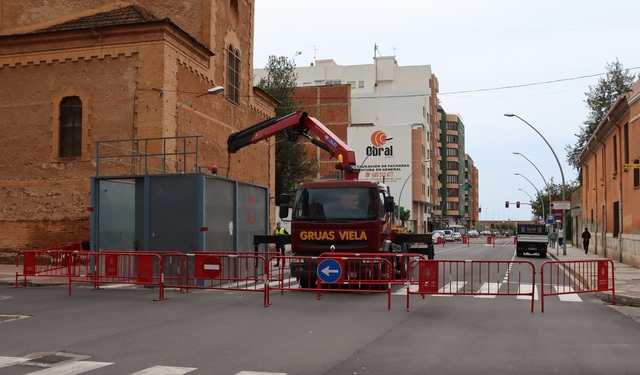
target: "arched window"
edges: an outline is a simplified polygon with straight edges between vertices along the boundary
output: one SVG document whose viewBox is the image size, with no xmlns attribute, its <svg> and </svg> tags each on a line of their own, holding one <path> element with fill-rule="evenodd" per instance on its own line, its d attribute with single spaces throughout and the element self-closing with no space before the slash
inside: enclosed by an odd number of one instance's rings
<svg viewBox="0 0 640 375">
<path fill-rule="evenodd" d="M 239 104 L 240 102 L 239 90 L 240 82 L 240 67 L 239 50 L 234 49 L 233 45 L 229 45 L 228 52 L 228 57 L 227 61 L 228 65 L 227 70 L 227 88 L 226 90 L 227 98 L 233 102 Z"/>
<path fill-rule="evenodd" d="M 82 134 L 82 103 L 79 97 L 75 96 L 63 98 L 60 103 L 59 155 L 61 157 L 74 157 L 81 156 Z"/>
</svg>

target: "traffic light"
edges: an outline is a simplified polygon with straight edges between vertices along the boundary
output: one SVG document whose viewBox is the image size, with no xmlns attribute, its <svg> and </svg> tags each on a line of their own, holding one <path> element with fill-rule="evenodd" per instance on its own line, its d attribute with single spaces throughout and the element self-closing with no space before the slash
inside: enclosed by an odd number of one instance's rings
<svg viewBox="0 0 640 375">
<path fill-rule="evenodd" d="M 508 208 L 509 208 L 509 201 L 506 201 L 505 203 L 505 207 Z"/>
<path fill-rule="evenodd" d="M 520 203 L 518 200 L 516 203 L 516 207 L 519 208 L 520 208 Z"/>
</svg>

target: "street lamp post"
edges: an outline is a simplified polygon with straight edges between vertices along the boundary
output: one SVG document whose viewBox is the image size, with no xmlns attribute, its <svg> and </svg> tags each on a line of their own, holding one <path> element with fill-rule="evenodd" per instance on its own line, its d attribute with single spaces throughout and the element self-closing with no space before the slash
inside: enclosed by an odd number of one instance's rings
<svg viewBox="0 0 640 375">
<path fill-rule="evenodd" d="M 526 159 L 538 172 L 542 178 L 545 185 L 547 189 L 548 195 L 548 199 L 550 205 L 551 202 L 550 191 L 550 187 L 545 178 L 537 166 L 529 159 L 524 155 L 518 152 L 511 152 L 515 155 L 519 155 Z M 544 212 L 543 214 L 543 218 L 546 224 L 546 217 L 544 217 Z"/>
<path fill-rule="evenodd" d="M 399 208 L 400 210 L 401 200 L 402 194 L 405 186 L 408 181 L 417 168 L 421 166 L 425 163 L 429 163 L 431 159 L 421 161 L 418 165 L 414 167 L 409 175 L 405 180 L 401 188 L 398 198 L 398 216 L 400 215 Z M 366 157 L 365 160 L 366 162 Z"/>
<path fill-rule="evenodd" d="M 504 116 L 509 117 L 515 117 L 522 121 L 534 130 L 545 142 L 551 151 L 555 158 L 561 173 L 562 181 L 562 196 L 563 202 L 566 201 L 566 190 L 565 179 L 562 167 L 560 162 L 555 152 L 552 147 L 543 135 L 534 127 L 529 123 L 517 115 L 512 113 L 505 113 Z M 566 225 L 565 227 L 566 219 L 566 214 L 564 206 L 562 210 L 563 214 L 562 223 L 562 229 L 566 235 Z M 563 241 L 563 255 L 565 256 L 567 255 L 566 248 L 566 237 Z"/>
<path fill-rule="evenodd" d="M 526 177 L 523 175 L 519 173 L 515 173 L 513 174 L 518 175 L 524 178 L 525 179 L 533 186 L 537 193 L 542 207 L 542 217 L 545 218 L 545 215 L 544 204 L 542 200 L 541 195 L 539 191 L 535 185 Z"/>
<path fill-rule="evenodd" d="M 524 190 L 520 188 L 518 190 L 522 191 L 529 196 L 532 201 L 534 201 L 534 199 L 529 193 Z M 538 196 L 541 204 L 543 204 L 543 202 L 539 194 Z M 543 217 L 544 215 L 544 208 L 543 210 Z"/>
<path fill-rule="evenodd" d="M 176 110 L 180 108 L 183 105 L 195 99 L 205 95 L 214 95 L 220 93 L 224 91 L 224 88 L 221 86 L 215 86 L 215 87 L 208 89 L 207 92 L 202 93 L 188 99 L 183 102 L 179 103 L 176 104 Z"/>
</svg>

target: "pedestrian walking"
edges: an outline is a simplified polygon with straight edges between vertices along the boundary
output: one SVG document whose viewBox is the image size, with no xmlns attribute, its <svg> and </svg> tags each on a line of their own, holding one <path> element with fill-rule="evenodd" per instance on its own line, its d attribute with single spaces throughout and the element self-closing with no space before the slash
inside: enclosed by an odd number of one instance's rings
<svg viewBox="0 0 640 375">
<path fill-rule="evenodd" d="M 584 252 L 585 250 L 585 254 L 588 254 L 588 250 L 591 236 L 590 231 L 589 233 L 588 228 L 585 228 L 585 229 L 581 236 L 582 237 Z"/>
<path fill-rule="evenodd" d="M 553 249 L 556 245 L 556 240 L 557 242 L 558 235 L 555 229 L 555 227 L 552 231 L 551 236 L 551 246 Z"/>
<path fill-rule="evenodd" d="M 283 256 L 285 256 L 285 243 L 284 238 L 280 239 L 277 239 L 276 244 L 276 251 L 282 255 Z M 274 231 L 274 235 L 279 236 L 284 236 L 289 234 L 285 228 L 281 227 L 281 223 L 277 221 L 276 227 Z M 275 266 L 278 267 L 279 265 L 279 259 L 277 259 Z M 284 267 L 287 264 L 283 264 Z M 285 263 L 284 260 L 283 263 Z"/>
<path fill-rule="evenodd" d="M 559 246 L 563 246 L 564 240 L 564 231 L 563 229 L 559 229 L 558 234 L 558 244 Z"/>
</svg>

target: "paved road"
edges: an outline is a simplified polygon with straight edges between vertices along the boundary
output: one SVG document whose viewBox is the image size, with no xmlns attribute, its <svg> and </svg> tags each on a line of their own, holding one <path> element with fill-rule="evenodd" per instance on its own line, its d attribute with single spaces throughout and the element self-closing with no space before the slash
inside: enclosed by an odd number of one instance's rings
<svg viewBox="0 0 640 375">
<path fill-rule="evenodd" d="M 153 301 L 158 292 L 146 288 L 93 290 L 77 285 L 71 298 L 67 296 L 66 285 L 14 289 L 3 285 L 0 289 L 0 314 L 17 318 L 0 324 L 0 373 L 11 375 L 38 374 L 186 374 L 368 374 L 493 374 L 498 373 L 637 374 L 637 349 L 640 345 L 640 325 L 593 295 L 580 295 L 576 300 L 563 300 L 558 297 L 549 298 L 544 314 L 529 312 L 529 302 L 513 296 L 488 298 L 428 296 L 423 300 L 418 296 L 412 297 L 411 311 L 405 312 L 405 296 L 400 288 L 394 290 L 391 310 L 387 310 L 386 296 L 377 294 L 325 293 L 320 301 L 311 292 L 274 293 L 271 298 L 272 305 L 265 309 L 261 293 L 225 291 L 198 291 L 188 294 L 169 291 L 167 301 Z M 444 247 L 450 257 L 509 258 L 513 251 L 507 247 L 463 247 L 456 244 Z"/>
</svg>

